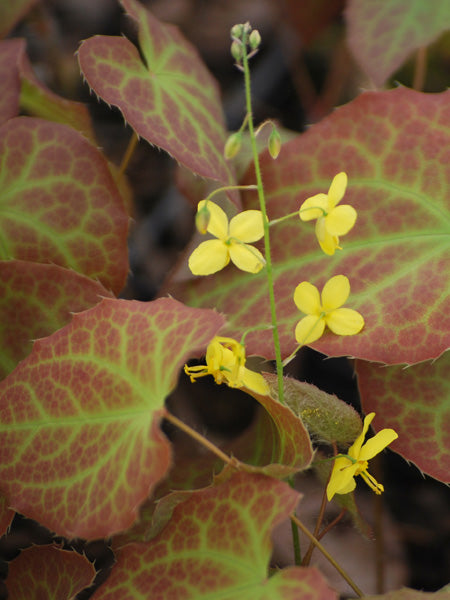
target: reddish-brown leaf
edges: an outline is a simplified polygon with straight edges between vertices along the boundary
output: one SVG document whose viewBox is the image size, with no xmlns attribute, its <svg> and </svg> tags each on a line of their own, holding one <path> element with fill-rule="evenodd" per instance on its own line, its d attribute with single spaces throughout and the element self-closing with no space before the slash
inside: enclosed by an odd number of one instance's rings
<svg viewBox="0 0 450 600">
<path fill-rule="evenodd" d="M 42 263 L 53 263 L 74 270 L 94 279 L 99 279 L 105 287 L 119 293 L 125 282 L 128 270 L 127 245 L 128 217 L 124 209 L 123 201 L 112 178 L 106 161 L 100 152 L 82 135 L 68 126 L 28 117 L 17 117 L 6 122 L 0 129 L 0 155 L 2 162 L 0 173 L 0 227 L 1 231 L 0 256 L 3 260 L 13 258 Z"/>
<path fill-rule="evenodd" d="M 103 538 L 131 526 L 136 517 L 138 507 L 166 473 L 170 463 L 170 446 L 158 426 L 164 412 L 164 400 L 176 384 L 180 367 L 188 357 L 201 352 L 223 324 L 223 318 L 215 311 L 188 308 L 172 299 L 162 299 L 147 304 L 133 301 L 105 299 L 95 307 L 74 316 L 72 322 L 50 336 L 36 342 L 31 353 L 0 385 L 0 489 L 4 490 L 13 509 L 68 537 Z"/>
<path fill-rule="evenodd" d="M 181 163 L 197 174 L 230 184 L 235 179 L 223 156 L 225 137 L 224 121 L 217 84 L 205 67 L 196 50 L 180 33 L 176 27 L 161 23 L 136 0 L 122 0 L 122 4 L 129 16 L 137 22 L 141 56 L 138 50 L 130 41 L 123 37 L 94 36 L 81 44 L 78 54 L 81 70 L 91 88 L 106 102 L 119 108 L 127 121 L 141 137 L 165 150 Z"/>
<path fill-rule="evenodd" d="M 95 594 L 96 600 L 137 600 L 142 597 L 143 589 L 149 598 L 175 598 L 179 600 L 197 600 L 207 595 L 218 600 L 297 600 L 301 597 L 313 600 L 335 600 L 336 594 L 328 586 L 319 572 L 312 568 L 287 568 L 268 578 L 268 567 L 271 551 L 270 533 L 275 526 L 293 512 L 300 496 L 285 483 L 262 475 L 236 473 L 230 477 L 206 489 L 182 494 L 182 502 L 177 504 L 172 500 L 173 515 L 166 527 L 150 542 L 129 544 L 121 549 L 111 575 Z"/>
<path fill-rule="evenodd" d="M 6 582 L 10 600 L 61 600 L 73 600 L 79 592 L 93 583 L 96 571 L 92 563 L 83 556 L 72 551 L 63 550 L 55 546 L 36 546 L 23 550 L 17 558 L 10 562 L 8 576 Z"/>
<path fill-rule="evenodd" d="M 89 308 L 100 301 L 102 297 L 112 297 L 111 293 L 98 282 L 70 270 L 54 265 L 48 265 L 16 260 L 0 261 L 0 321 L 2 325 L 0 332 L 0 380 L 10 373 L 20 360 L 26 357 L 31 350 L 33 340 L 47 336 L 68 323 L 73 313 L 80 312 Z"/>
<path fill-rule="evenodd" d="M 393 428 L 400 436 L 393 442 L 390 448 L 418 466 L 423 472 L 446 483 L 450 483 L 450 403 L 448 391 L 448 375 L 450 371 L 450 351 L 434 362 L 426 362 L 407 368 L 396 366 L 387 367 L 362 361 L 357 361 L 358 382 L 362 398 L 362 404 L 366 414 L 373 411 L 377 414 L 374 424 L 378 430 L 384 428 Z"/>
</svg>

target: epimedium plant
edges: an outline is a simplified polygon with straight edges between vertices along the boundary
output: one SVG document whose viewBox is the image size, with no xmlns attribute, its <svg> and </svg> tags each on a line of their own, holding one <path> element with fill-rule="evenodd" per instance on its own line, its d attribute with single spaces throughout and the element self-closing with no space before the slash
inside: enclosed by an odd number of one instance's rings
<svg viewBox="0 0 450 600">
<path fill-rule="evenodd" d="M 313 468 L 324 486 L 324 499 L 339 503 L 363 530 L 353 491 L 361 478 L 378 494 L 384 487 L 371 475 L 369 460 L 388 445 L 431 477 L 449 483 L 450 450 L 448 440 L 448 278 L 449 92 L 431 95 L 405 88 L 365 92 L 284 145 L 273 123 L 267 149 L 261 152 L 252 113 L 249 61 L 260 45 L 259 33 L 245 23 L 232 28 L 232 56 L 243 73 L 247 113 L 239 132 L 226 133 L 217 86 L 195 50 L 173 26 L 162 24 L 136 0 L 120 1 L 138 29 L 139 49 L 124 37 L 96 36 L 80 43 L 78 58 L 82 75 L 98 97 L 119 109 L 138 136 L 161 148 L 192 173 L 209 181 L 203 198 L 191 186 L 198 232 L 156 301 L 145 303 L 118 298 L 127 276 L 127 237 L 130 205 L 123 174 L 98 149 L 86 107 L 57 97 L 37 80 L 28 61 L 23 40 L 7 39 L 0 43 L 1 98 L 0 243 L 2 337 L 0 397 L 0 524 L 5 533 L 15 512 L 34 519 L 64 538 L 110 538 L 116 559 L 109 578 L 94 592 L 94 598 L 318 598 L 337 598 L 321 572 L 308 565 L 313 547 L 319 548 L 360 596 L 364 595 L 321 544 L 323 507 L 313 536 L 303 525 L 301 495 L 292 485 L 294 475 Z M 422 31 L 420 3 L 391 0 L 378 16 L 364 10 L 364 2 L 351 1 L 347 8 L 350 46 L 379 86 L 405 58 L 404 38 L 413 48 L 428 43 L 450 24 L 449 6 L 443 2 Z M 193 381 L 204 375 L 253 395 L 262 408 L 256 421 L 235 446 L 219 448 L 168 411 L 164 404 L 187 361 L 205 356 L 204 364 L 184 368 Z M 85 557 L 55 546 L 28 549 L 10 564 L 7 584 L 11 597 L 24 599 L 37 584 L 49 590 L 49 597 L 70 598 L 93 582 L 96 570 Z M 284 367 L 301 345 L 309 345 L 329 356 L 354 356 L 364 420 L 350 406 L 311 385 L 284 376 Z M 296 564 L 269 575 L 272 529 L 290 517 Z M 159 424 L 165 418 L 206 447 L 209 453 L 197 462 L 175 455 Z M 276 361 L 276 373 L 257 373 L 245 365 L 249 354 Z M 19 1 L 2 22 L 12 24 L 32 3 Z M 298 527 L 313 546 L 302 556 L 298 543 Z M 380 50 L 374 21 L 391 34 Z M 403 589 L 389 596 L 412 598 L 421 593 Z M 374 57 L 381 51 L 383 68 L 372 74 Z M 330 453 L 313 449 L 316 438 Z M 371 423 L 378 433 L 365 441 Z M 251 152 L 240 151 L 245 140 Z"/>
</svg>

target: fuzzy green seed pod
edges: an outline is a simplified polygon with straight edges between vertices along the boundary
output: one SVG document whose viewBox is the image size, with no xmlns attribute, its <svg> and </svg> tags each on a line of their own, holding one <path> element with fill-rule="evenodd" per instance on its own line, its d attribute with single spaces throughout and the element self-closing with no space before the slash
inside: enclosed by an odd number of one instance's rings
<svg viewBox="0 0 450 600">
<path fill-rule="evenodd" d="M 229 136 L 225 144 L 224 151 L 224 156 L 226 160 L 230 160 L 237 155 L 241 147 L 242 143 L 242 132 L 235 132 Z"/>
</svg>

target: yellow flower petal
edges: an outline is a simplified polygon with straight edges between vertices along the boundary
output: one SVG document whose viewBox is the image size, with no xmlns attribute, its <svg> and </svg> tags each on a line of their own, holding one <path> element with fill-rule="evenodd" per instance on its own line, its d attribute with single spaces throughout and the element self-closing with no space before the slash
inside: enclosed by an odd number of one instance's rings
<svg viewBox="0 0 450 600">
<path fill-rule="evenodd" d="M 325 328 L 325 322 L 323 318 L 315 315 L 308 315 L 299 321 L 295 329 L 295 337 L 298 344 L 304 345 L 312 343 L 321 337 Z"/>
<path fill-rule="evenodd" d="M 304 313 L 307 314 L 319 315 L 321 311 L 320 295 L 318 289 L 312 284 L 306 281 L 304 281 L 297 285 L 294 294 L 294 301 L 298 309 Z"/>
<path fill-rule="evenodd" d="M 330 255 L 334 255 L 336 249 L 339 248 L 339 240 L 337 236 L 334 236 L 329 233 L 326 228 L 326 223 L 324 218 L 321 218 L 316 221 L 315 232 L 320 245 L 325 254 Z"/>
<path fill-rule="evenodd" d="M 371 412 L 364 418 L 363 428 L 361 433 L 350 448 L 349 447 L 348 455 L 355 459 L 359 458 L 360 451 L 366 435 L 370 425 L 372 421 L 375 416 L 375 412 Z"/>
<path fill-rule="evenodd" d="M 348 459 L 341 457 L 335 460 L 328 485 L 327 486 L 327 497 L 329 501 L 337 493 L 349 493 L 357 486 L 354 478 L 358 465 L 353 463 Z"/>
<path fill-rule="evenodd" d="M 260 240 L 264 234 L 263 219 L 262 212 L 258 210 L 247 210 L 238 214 L 231 219 L 229 229 L 229 237 L 236 238 L 243 242 L 248 243 Z"/>
<path fill-rule="evenodd" d="M 359 459 L 364 461 L 369 460 L 386 448 L 393 441 L 398 438 L 398 434 L 392 429 L 384 429 L 379 432 L 373 437 L 368 440 L 362 447 L 359 455 Z"/>
<path fill-rule="evenodd" d="M 189 268 L 194 275 L 209 275 L 221 270 L 227 265 L 230 259 L 228 248 L 221 240 L 214 239 L 203 242 L 194 250 L 189 259 Z"/>
<path fill-rule="evenodd" d="M 207 228 L 207 232 L 211 234 L 220 239 L 227 239 L 228 235 L 228 219 L 223 209 L 213 202 L 208 201 L 207 206 L 210 213 L 210 219 Z M 201 200 L 198 205 L 198 211 L 202 208 L 206 202 L 206 200 Z"/>
<path fill-rule="evenodd" d="M 347 176 L 345 172 L 341 172 L 334 177 L 329 189 L 328 194 L 329 203 L 330 209 L 334 208 L 341 200 L 345 193 L 347 185 Z"/>
<path fill-rule="evenodd" d="M 229 252 L 232 262 L 241 270 L 252 273 L 257 273 L 262 269 L 265 264 L 265 259 L 259 250 L 250 245 L 237 242 L 232 242 L 229 246 Z"/>
<path fill-rule="evenodd" d="M 341 205 L 332 210 L 325 219 L 325 225 L 327 230 L 331 235 L 340 236 L 347 234 L 355 224 L 357 216 L 356 210 L 351 205 Z"/>
<path fill-rule="evenodd" d="M 250 390 L 258 394 L 263 395 L 269 395 L 269 387 L 267 383 L 261 374 L 255 372 L 243 367 L 241 370 L 240 376 L 242 380 L 243 385 Z"/>
<path fill-rule="evenodd" d="M 339 308 L 333 311 L 332 311 L 325 316 L 326 323 L 332 332 L 338 335 L 355 335 L 364 327 L 364 320 L 361 314 L 352 309 L 344 308 Z"/>
<path fill-rule="evenodd" d="M 299 216 L 302 221 L 307 221 L 320 218 L 324 216 L 328 212 L 329 208 L 328 195 L 320 193 L 305 200 L 302 204 L 299 211 Z"/>
<path fill-rule="evenodd" d="M 350 286 L 348 278 L 343 275 L 338 275 L 329 279 L 324 286 L 321 294 L 323 310 L 328 312 L 336 309 L 343 305 L 346 301 L 350 293 Z"/>
</svg>

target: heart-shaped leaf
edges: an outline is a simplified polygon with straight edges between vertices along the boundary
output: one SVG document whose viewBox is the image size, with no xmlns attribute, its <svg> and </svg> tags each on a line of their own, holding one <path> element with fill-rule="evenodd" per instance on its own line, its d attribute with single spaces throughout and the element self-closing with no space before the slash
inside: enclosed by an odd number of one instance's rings
<svg viewBox="0 0 450 600">
<path fill-rule="evenodd" d="M 83 136 L 68 126 L 28 117 L 17 117 L 6 122 L 0 129 L 0 155 L 2 162 L 0 173 L 0 228 L 1 232 L 0 257 L 5 260 L 13 258 L 42 263 L 53 263 L 77 271 L 94 279 L 99 279 L 105 287 L 118 293 L 124 285 L 128 270 L 127 243 L 128 217 L 103 155 Z"/>
<path fill-rule="evenodd" d="M 32 349 L 32 341 L 49 335 L 69 322 L 73 313 L 84 311 L 101 301 L 101 297 L 113 296 L 100 283 L 70 270 L 54 265 L 47 265 L 15 260 L 0 262 L 0 321 L 2 325 L 0 332 L 0 380 L 10 373 L 20 360 L 26 357 Z"/>
<path fill-rule="evenodd" d="M 121 0 L 128 15 L 138 24 L 138 35 L 142 58 L 136 46 L 123 37 L 96 36 L 85 41 L 80 46 L 78 53 L 81 70 L 90 87 L 107 103 L 118 107 L 126 120 L 141 137 L 165 150 L 181 163 L 197 174 L 231 184 L 234 178 L 223 156 L 223 150 L 226 136 L 223 115 L 217 85 L 200 58 L 196 49 L 184 39 L 175 26 L 162 24 L 136 0 Z"/>
<path fill-rule="evenodd" d="M 312 223 L 303 223 L 296 217 L 273 226 L 270 231 L 274 269 L 276 305 L 283 356 L 287 356 L 297 348 L 293 330 L 302 316 L 292 300 L 298 282 L 306 280 L 321 288 L 330 277 L 342 273 L 349 277 L 352 292 L 345 306 L 358 310 L 365 317 L 365 327 L 359 335 L 337 336 L 328 331 L 313 347 L 330 356 L 348 355 L 390 364 L 418 362 L 437 357 L 448 347 L 447 328 L 443 323 L 448 313 L 448 263 L 450 222 L 448 187 L 450 183 L 449 159 L 450 131 L 449 91 L 440 94 L 426 95 L 402 88 L 385 92 L 366 92 L 284 146 L 277 160 L 273 161 L 267 153 L 261 157 L 269 218 L 276 219 L 298 210 L 305 199 L 319 192 L 327 192 L 333 177 L 340 171 L 347 171 L 349 178 L 349 187 L 343 202 L 354 206 L 359 213 L 355 228 L 340 241 L 344 249 L 329 258 L 319 248 Z M 238 339 L 244 331 L 251 330 L 246 339 L 247 353 L 270 358 L 274 356 L 266 276 L 264 270 L 256 275 L 246 274 L 229 265 L 225 270 L 212 276 L 166 286 L 171 293 L 191 305 L 215 307 L 228 315 L 228 334 Z M 244 209 L 257 208 L 253 194 L 246 193 L 243 199 Z M 244 183 L 254 183 L 253 174 L 249 173 Z"/>
<path fill-rule="evenodd" d="M 209 488 L 192 492 L 186 501 L 187 492 L 183 492 L 183 501 L 174 507 L 171 520 L 156 538 L 146 543 L 132 543 L 122 548 L 117 556 L 117 562 L 109 578 L 96 592 L 95 600 L 110 600 L 119 597 L 125 600 L 137 600 L 142 597 L 142 589 L 149 598 L 176 598 L 182 600 L 198 600 L 206 596 L 221 600 L 296 600 L 300 597 L 307 597 L 313 600 L 335 600 L 336 595 L 315 568 L 290 568 L 282 570 L 268 579 L 268 565 L 271 553 L 270 533 L 275 526 L 293 512 L 300 496 L 285 483 L 262 475 L 236 473 L 228 479 Z"/>
<path fill-rule="evenodd" d="M 79 592 L 93 583 L 96 571 L 92 563 L 83 556 L 72 551 L 63 550 L 55 546 L 33 546 L 22 551 L 17 558 L 10 562 L 8 576 L 6 582 L 10 598 L 16 600 L 39 600 L 45 597 L 48 600 L 73 600 Z"/>
<path fill-rule="evenodd" d="M 105 299 L 94 308 L 74 316 L 72 322 L 51 336 L 35 342 L 32 352 L 0 385 L 0 488 L 7 494 L 11 508 L 68 537 L 78 536 L 89 538 L 106 537 L 131 525 L 135 518 L 139 504 L 150 495 L 152 488 L 166 473 L 170 463 L 170 446 L 158 426 L 164 412 L 164 400 L 176 384 L 179 368 L 195 352 L 201 352 L 223 323 L 223 318 L 214 311 L 188 308 L 172 299 L 161 299 L 151 303 Z"/>
<path fill-rule="evenodd" d="M 422 0 L 385 0 L 381 3 L 371 2 L 364 0 L 349 0 L 346 12 L 346 18 L 348 26 L 348 44 L 358 62 L 378 87 L 382 86 L 388 77 L 396 71 L 414 50 L 422 46 L 426 46 L 445 30 L 450 29 L 450 5 L 447 0 L 435 0 L 431 11 L 430 5 Z"/>
<path fill-rule="evenodd" d="M 374 423 L 378 429 L 393 428 L 400 436 L 393 442 L 390 448 L 418 466 L 425 473 L 446 483 L 450 483 L 450 396 L 448 390 L 448 375 L 450 371 L 450 352 L 446 352 L 441 358 L 433 362 L 425 362 L 405 369 L 398 366 L 386 367 L 357 360 L 358 382 L 362 398 L 363 409 L 367 413 L 374 411 L 377 415 Z"/>
</svg>

